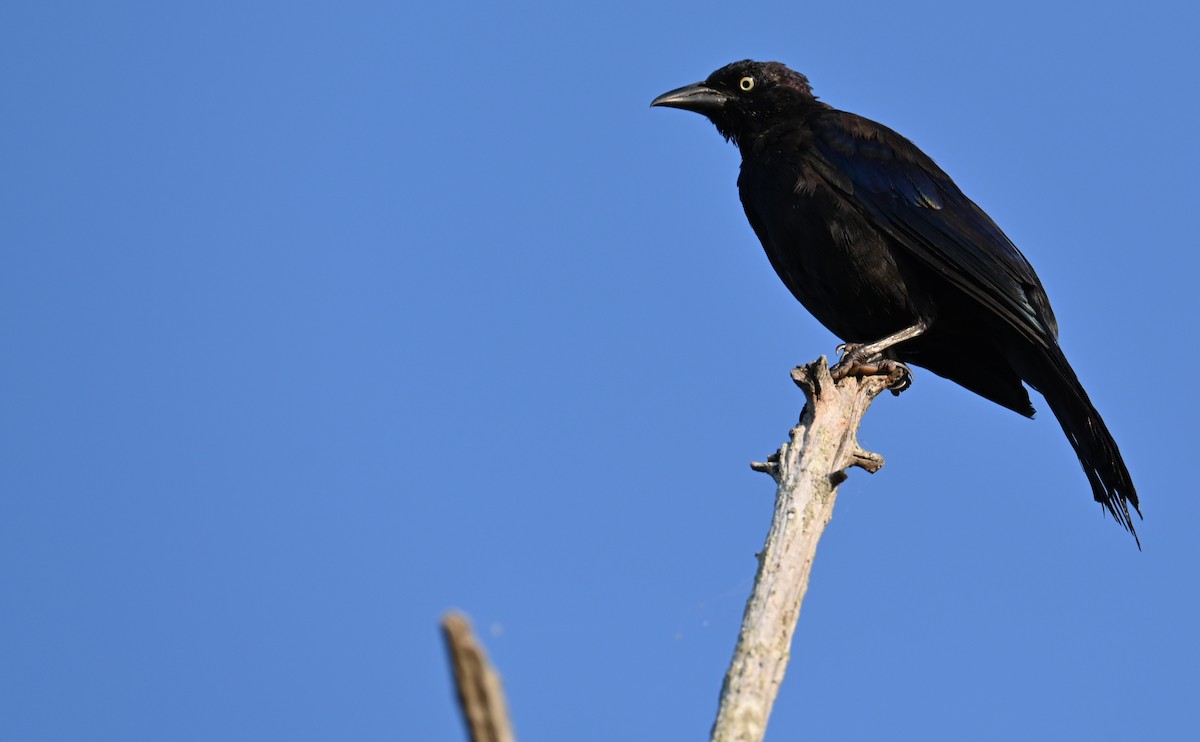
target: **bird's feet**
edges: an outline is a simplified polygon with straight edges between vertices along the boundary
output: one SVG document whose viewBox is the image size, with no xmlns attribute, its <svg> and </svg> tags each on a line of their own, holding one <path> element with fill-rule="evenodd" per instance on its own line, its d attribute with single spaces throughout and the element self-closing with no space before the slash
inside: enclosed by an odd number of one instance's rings
<svg viewBox="0 0 1200 742">
<path fill-rule="evenodd" d="M 862 343 L 842 343 L 835 347 L 835 352 L 839 359 L 843 359 L 848 354 L 852 354 L 864 347 Z"/>
<path fill-rule="evenodd" d="M 830 369 L 831 376 L 835 382 L 850 376 L 870 376 L 877 375 L 890 377 L 889 389 L 894 395 L 898 395 L 912 385 L 914 377 L 908 366 L 900 362 L 881 356 L 870 357 L 871 349 L 861 344 L 853 343 L 844 343 L 837 346 L 836 351 L 841 360 Z"/>
</svg>

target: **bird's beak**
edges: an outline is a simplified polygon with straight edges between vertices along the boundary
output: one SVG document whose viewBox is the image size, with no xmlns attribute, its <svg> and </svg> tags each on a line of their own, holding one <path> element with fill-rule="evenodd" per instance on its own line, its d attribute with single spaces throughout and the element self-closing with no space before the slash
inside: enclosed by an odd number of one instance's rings
<svg viewBox="0 0 1200 742">
<path fill-rule="evenodd" d="M 678 108 L 706 115 L 710 115 L 721 111 L 729 99 L 728 95 L 712 88 L 703 82 L 676 89 L 660 95 L 651 102 L 652 107 L 658 106 Z"/>
</svg>

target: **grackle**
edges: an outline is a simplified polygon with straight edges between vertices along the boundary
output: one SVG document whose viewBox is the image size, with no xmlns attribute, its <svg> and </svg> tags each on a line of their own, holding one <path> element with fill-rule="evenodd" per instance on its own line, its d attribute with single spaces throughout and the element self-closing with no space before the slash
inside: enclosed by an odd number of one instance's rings
<svg viewBox="0 0 1200 742">
<path fill-rule="evenodd" d="M 1057 343 L 1058 326 L 1042 284 L 1027 260 L 991 219 L 921 150 L 891 129 L 851 113 L 836 110 L 816 98 L 806 77 L 778 63 L 745 60 L 722 67 L 702 82 L 664 93 L 650 104 L 702 113 L 739 149 L 743 160 L 737 184 L 745 213 L 781 280 L 806 309 L 848 345 L 834 376 L 890 365 L 911 381 L 905 363 L 921 366 L 1022 415 L 1033 417 L 1034 410 L 1022 381 L 1042 394 L 1080 459 L 1094 496 L 1137 540 L 1128 506 L 1138 509 L 1137 493 L 1116 444 Z"/>
</svg>

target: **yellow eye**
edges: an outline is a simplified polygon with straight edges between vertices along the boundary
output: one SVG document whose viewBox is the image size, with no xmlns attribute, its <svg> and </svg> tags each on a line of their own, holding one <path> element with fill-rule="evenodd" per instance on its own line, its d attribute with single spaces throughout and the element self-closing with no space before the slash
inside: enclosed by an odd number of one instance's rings
<svg viewBox="0 0 1200 742">
<path fill-rule="evenodd" d="M 742 91 L 750 92 L 755 86 L 755 82 L 753 78 L 749 76 L 741 78 L 739 82 L 739 86 Z"/>
</svg>

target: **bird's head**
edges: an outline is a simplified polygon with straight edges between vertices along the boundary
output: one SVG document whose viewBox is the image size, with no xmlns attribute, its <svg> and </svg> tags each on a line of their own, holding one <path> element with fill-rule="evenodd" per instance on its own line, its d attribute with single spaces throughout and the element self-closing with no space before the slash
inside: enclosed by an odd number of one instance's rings
<svg viewBox="0 0 1200 742">
<path fill-rule="evenodd" d="M 725 138 L 737 141 L 765 128 L 781 114 L 792 114 L 824 104 L 818 104 L 806 77 L 777 62 L 759 62 L 743 60 L 718 69 L 702 82 L 672 90 L 654 99 L 650 106 L 672 107 L 699 113 L 710 119 Z"/>
</svg>

